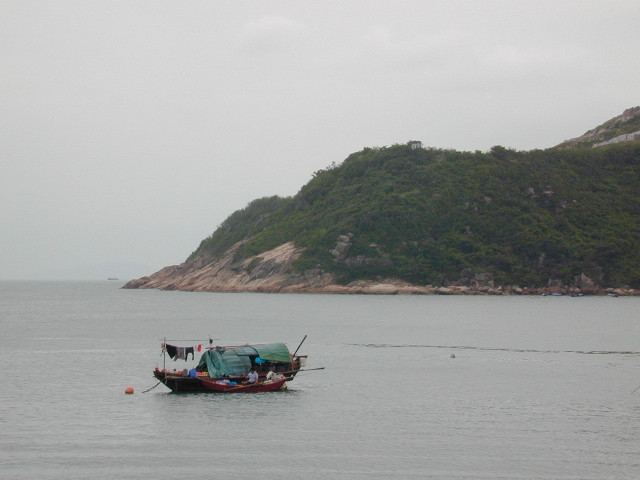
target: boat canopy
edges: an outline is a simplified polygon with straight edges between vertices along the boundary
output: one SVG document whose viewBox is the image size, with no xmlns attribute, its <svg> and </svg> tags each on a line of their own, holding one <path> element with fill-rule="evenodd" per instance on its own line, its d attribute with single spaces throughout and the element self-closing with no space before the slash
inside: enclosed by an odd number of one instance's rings
<svg viewBox="0 0 640 480">
<path fill-rule="evenodd" d="M 274 343 L 272 344 L 250 345 L 240 346 L 218 347 L 205 351 L 202 355 L 198 364 L 198 368 L 208 371 L 210 377 L 216 378 L 224 375 L 235 376 L 246 374 L 251 370 L 252 360 L 259 358 L 266 362 L 287 363 L 291 363 L 291 357 L 288 349 L 284 343 Z"/>
</svg>

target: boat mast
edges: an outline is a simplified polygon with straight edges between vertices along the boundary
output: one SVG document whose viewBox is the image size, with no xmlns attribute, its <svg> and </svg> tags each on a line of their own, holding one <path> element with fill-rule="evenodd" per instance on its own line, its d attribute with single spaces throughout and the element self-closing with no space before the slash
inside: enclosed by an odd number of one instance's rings
<svg viewBox="0 0 640 480">
<path fill-rule="evenodd" d="M 296 357 L 295 356 L 302 345 L 306 339 L 307 337 L 307 335 L 304 336 L 304 337 L 298 346 L 298 347 L 294 352 L 292 356 L 292 357 Z"/>
</svg>

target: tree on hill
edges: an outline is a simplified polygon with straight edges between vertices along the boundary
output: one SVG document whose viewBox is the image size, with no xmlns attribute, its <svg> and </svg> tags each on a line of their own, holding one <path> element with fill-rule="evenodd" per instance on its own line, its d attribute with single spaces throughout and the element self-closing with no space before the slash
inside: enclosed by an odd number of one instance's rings
<svg viewBox="0 0 640 480">
<path fill-rule="evenodd" d="M 640 285 L 640 216 L 640 143 L 636 142 L 597 148 L 567 148 L 521 152 L 497 146 L 486 152 L 467 152 L 417 147 L 412 143 L 380 148 L 367 148 L 348 157 L 344 162 L 316 172 L 311 180 L 292 198 L 271 197 L 255 200 L 244 209 L 234 212 L 190 257 L 214 258 L 239 241 L 245 241 L 237 255 L 250 257 L 290 241 L 306 249 L 294 266 L 300 272 L 314 267 L 336 273 L 341 282 L 391 276 L 417 284 L 438 284 L 459 279 L 462 271 L 485 272 L 492 274 L 497 283 L 542 286 L 551 278 L 568 283 L 583 272 L 603 285 Z M 339 236 L 350 234 L 348 257 L 339 259 L 331 253 Z"/>
</svg>

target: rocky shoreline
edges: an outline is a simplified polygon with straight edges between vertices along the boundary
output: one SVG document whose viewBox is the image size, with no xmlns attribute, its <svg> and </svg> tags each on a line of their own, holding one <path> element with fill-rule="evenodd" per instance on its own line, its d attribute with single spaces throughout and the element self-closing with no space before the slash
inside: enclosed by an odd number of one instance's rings
<svg viewBox="0 0 640 480">
<path fill-rule="evenodd" d="M 331 283 L 323 286 L 313 286 L 300 284 L 290 285 L 250 285 L 234 284 L 203 286 L 199 285 L 187 285 L 181 286 L 172 281 L 165 284 L 159 284 L 148 277 L 143 277 L 126 283 L 122 288 L 131 289 L 147 289 L 172 290 L 199 292 L 215 292 L 238 293 L 246 292 L 261 293 L 296 293 L 319 294 L 386 295 L 499 295 L 570 296 L 576 297 L 587 296 L 640 296 L 640 290 L 628 288 L 603 288 L 583 290 L 575 287 L 546 287 L 536 288 L 509 286 L 471 288 L 466 286 L 452 285 L 446 287 L 429 285 L 423 286 L 415 285 L 392 279 L 380 281 L 359 281 L 344 285 Z"/>
<path fill-rule="evenodd" d="M 582 296 L 587 295 L 640 296 L 640 290 L 625 287 L 615 288 L 602 288 L 584 274 L 578 275 L 570 285 L 564 285 L 557 281 L 550 280 L 547 286 L 535 288 L 496 285 L 490 273 L 475 273 L 467 269 L 463 270 L 458 281 L 441 286 L 428 285 L 424 286 L 416 285 L 395 279 L 381 279 L 352 282 L 346 285 L 337 284 L 333 274 L 316 269 L 298 273 L 291 273 L 292 262 L 301 255 L 302 250 L 290 242 L 252 258 L 237 260 L 235 254 L 241 242 L 227 251 L 222 257 L 215 260 L 198 258 L 179 265 L 166 267 L 151 275 L 130 281 L 122 287 L 128 289 L 151 289 L 202 292 L 308 293 L 321 294 L 406 295 L 557 295 Z"/>
</svg>

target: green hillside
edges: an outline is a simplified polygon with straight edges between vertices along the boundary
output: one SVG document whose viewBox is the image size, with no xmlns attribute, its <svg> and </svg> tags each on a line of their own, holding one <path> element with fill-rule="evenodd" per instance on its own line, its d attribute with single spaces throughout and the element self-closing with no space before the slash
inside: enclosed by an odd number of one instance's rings
<svg viewBox="0 0 640 480">
<path fill-rule="evenodd" d="M 289 241 L 307 249 L 293 266 L 298 272 L 317 268 L 336 273 L 340 282 L 391 276 L 418 284 L 441 284 L 459 279 L 463 270 L 492 273 L 497 284 L 543 287 L 551 278 L 569 284 L 575 276 L 584 273 L 602 286 L 640 286 L 640 147 L 639 141 L 596 148 L 567 148 L 520 152 L 497 146 L 489 152 L 464 152 L 420 147 L 413 142 L 382 148 L 367 148 L 348 157 L 343 163 L 318 171 L 296 196 L 262 198 L 231 215 L 190 257 L 215 258 L 239 240 L 248 240 L 236 255 L 251 257 Z M 330 253 L 340 235 L 352 235 L 347 258 L 338 258 Z"/>
</svg>

